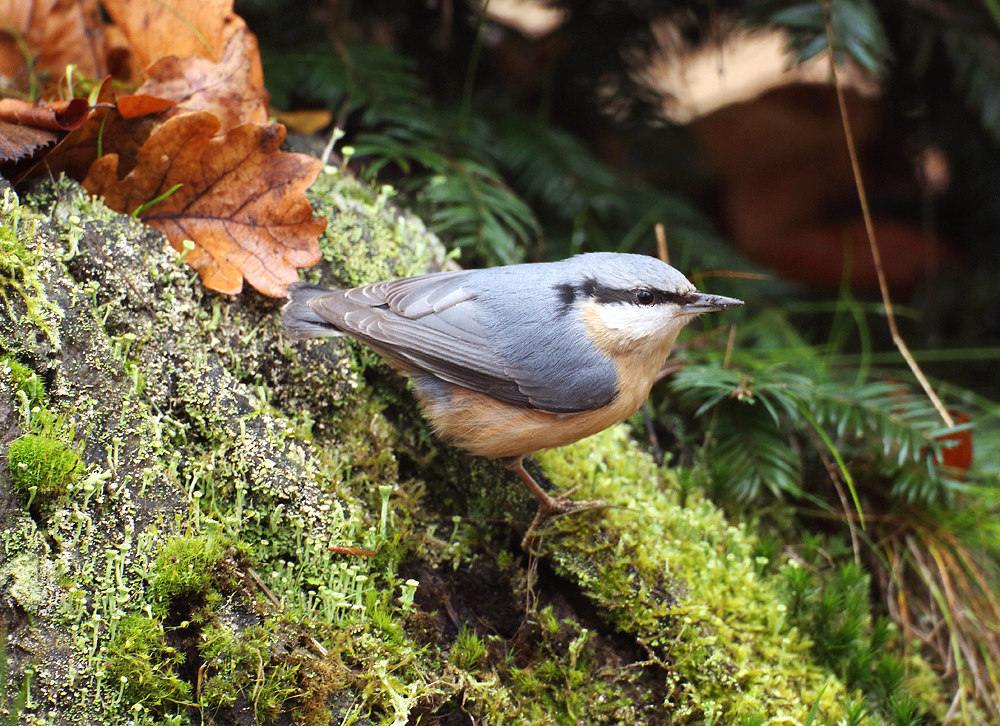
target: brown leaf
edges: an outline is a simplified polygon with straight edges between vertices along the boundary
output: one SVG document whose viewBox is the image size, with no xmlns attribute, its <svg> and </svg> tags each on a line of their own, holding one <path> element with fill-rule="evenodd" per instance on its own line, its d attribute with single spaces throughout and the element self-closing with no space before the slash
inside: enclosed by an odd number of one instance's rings
<svg viewBox="0 0 1000 726">
<path fill-rule="evenodd" d="M 76 128 L 83 124 L 90 110 L 90 104 L 84 99 L 73 99 L 69 101 L 63 101 L 43 106 L 12 98 L 2 98 L 0 102 L 0 120 L 34 128 L 58 131 Z"/>
<path fill-rule="evenodd" d="M 96 0 L 0 0 L 0 76 L 13 80 L 10 85 L 23 91 L 35 93 L 40 78 L 48 76 L 55 85 L 63 78 L 68 64 L 75 65 L 75 73 L 91 78 L 102 78 L 107 72 L 105 61 L 109 46 L 100 30 L 102 25 Z M 20 43 L 27 47 L 27 57 Z"/>
<path fill-rule="evenodd" d="M 276 111 L 274 115 L 279 122 L 283 124 L 294 133 L 310 135 L 318 132 L 332 124 L 333 120 L 332 112 L 326 109 L 305 109 L 307 110 L 283 111 Z"/>
<path fill-rule="evenodd" d="M 156 130 L 139 152 L 136 167 L 124 178 L 119 178 L 117 155 L 107 155 L 95 162 L 83 184 L 91 193 L 104 196 L 106 205 L 121 212 L 132 212 L 161 195 L 167 196 L 139 214 L 140 218 L 163 232 L 178 251 L 189 238 L 197 246 L 185 257 L 199 272 L 206 287 L 230 294 L 241 292 L 243 278 L 262 293 L 275 297 L 283 296 L 285 285 L 297 278 L 296 268 L 314 265 L 321 257 L 317 240 L 327 221 L 315 218 L 303 191 L 316 179 L 322 163 L 310 156 L 278 152 L 285 133 L 281 125 L 262 127 L 247 123 L 217 137 L 220 121 L 210 113 L 200 112 L 172 118 Z"/>
<path fill-rule="evenodd" d="M 115 104 L 118 111 L 124 119 L 131 119 L 161 112 L 176 104 L 173 100 L 145 94 L 135 94 L 118 98 Z"/>
<path fill-rule="evenodd" d="M 232 0 L 126 0 L 103 0 L 103 5 L 115 24 L 124 34 L 141 64 L 145 67 L 166 56 L 188 57 L 196 56 L 217 62 L 224 56 L 227 43 L 232 34 L 246 24 L 234 13 Z"/>
<path fill-rule="evenodd" d="M 64 172 L 72 178 L 80 180 L 86 176 L 92 163 L 101 155 L 113 153 L 118 155 L 118 174 L 123 177 L 133 169 L 139 150 L 162 119 L 160 115 L 147 115 L 126 119 L 116 107 L 129 97 L 116 98 L 117 91 L 110 82 L 106 80 L 99 93 L 96 106 L 83 125 L 72 131 L 51 150 L 34 169 L 27 170 L 23 176 Z"/>
<path fill-rule="evenodd" d="M 166 116 L 172 116 L 194 111 L 210 111 L 219 117 L 224 131 L 244 123 L 266 124 L 268 119 L 267 98 L 258 46 L 255 36 L 245 26 L 235 28 L 227 43 L 222 59 L 217 63 L 201 57 L 179 57 L 171 55 L 159 60 L 146 70 L 150 79 L 136 92 L 174 100 L 178 104 Z"/>
<path fill-rule="evenodd" d="M 51 131 L 0 121 L 0 164 L 28 158 L 37 150 L 57 140 L 57 135 Z"/>
</svg>

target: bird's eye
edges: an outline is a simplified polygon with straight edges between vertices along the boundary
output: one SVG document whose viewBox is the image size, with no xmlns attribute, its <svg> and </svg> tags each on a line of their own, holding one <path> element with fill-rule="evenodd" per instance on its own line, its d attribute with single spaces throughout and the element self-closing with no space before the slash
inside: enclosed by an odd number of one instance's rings
<svg viewBox="0 0 1000 726">
<path fill-rule="evenodd" d="M 636 301 L 639 305 L 648 306 L 654 304 L 655 298 L 653 292 L 647 289 L 641 288 L 635 291 L 635 297 Z"/>
</svg>

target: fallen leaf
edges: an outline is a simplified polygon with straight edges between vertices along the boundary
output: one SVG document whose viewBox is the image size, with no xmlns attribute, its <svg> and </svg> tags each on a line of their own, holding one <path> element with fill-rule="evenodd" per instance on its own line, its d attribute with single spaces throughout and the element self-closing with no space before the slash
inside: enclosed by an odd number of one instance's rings
<svg viewBox="0 0 1000 726">
<path fill-rule="evenodd" d="M 177 251 L 183 249 L 184 241 L 190 239 L 197 245 L 184 258 L 198 270 L 206 287 L 230 294 L 240 293 L 244 279 L 265 295 L 281 297 L 287 284 L 297 278 L 297 268 L 315 265 L 321 257 L 317 240 L 327 220 L 314 217 L 304 191 L 316 179 L 322 162 L 309 156 L 278 151 L 285 134 L 283 126 L 240 125 L 217 137 L 221 123 L 212 113 L 200 112 L 174 117 L 157 129 L 139 151 L 136 166 L 125 178 L 118 177 L 118 157 L 112 153 L 96 160 L 83 184 L 90 193 L 103 196 L 106 204 L 119 212 L 132 213 L 158 197 L 164 197 L 138 214 L 142 220 L 163 232 Z"/>
<path fill-rule="evenodd" d="M 196 56 L 217 62 L 223 57 L 229 38 L 246 23 L 234 13 L 232 0 L 106 0 L 101 3 L 117 27 L 123 32 L 138 60 L 145 67 L 166 56 L 188 57 Z"/>
<path fill-rule="evenodd" d="M 134 94 L 118 98 L 115 103 L 117 109 L 124 119 L 131 119 L 161 112 L 175 105 L 173 100 L 146 94 Z"/>
<path fill-rule="evenodd" d="M 90 111 L 90 105 L 87 100 L 81 98 L 44 105 L 35 104 L 12 98 L 1 98 L 0 103 L 0 120 L 34 128 L 58 131 L 67 131 L 82 125 Z"/>
<path fill-rule="evenodd" d="M 276 111 L 275 116 L 279 122 L 283 124 L 294 133 L 309 135 L 313 134 L 332 124 L 333 120 L 332 112 L 326 109 L 308 109 L 306 110 L 284 111 Z"/>
<path fill-rule="evenodd" d="M 244 27 L 235 29 L 228 41 L 222 58 L 218 63 L 198 56 L 181 58 L 173 55 L 160 59 L 147 69 L 148 80 L 136 92 L 174 100 L 177 105 L 167 113 L 167 117 L 195 111 L 210 111 L 219 117 L 223 132 L 243 123 L 266 124 L 268 120 L 267 93 L 264 86 L 264 78 L 256 37 Z"/>
<path fill-rule="evenodd" d="M 51 84 L 56 85 L 64 78 L 68 64 L 73 64 L 76 74 L 91 78 L 100 78 L 107 74 L 105 59 L 109 48 L 100 30 L 102 26 L 97 0 L 0 0 L 0 76 L 13 80 L 12 86 L 40 98 L 42 78 L 48 77 Z"/>
<path fill-rule="evenodd" d="M 101 88 L 94 109 L 81 126 L 68 134 L 33 168 L 25 171 L 24 176 L 62 172 L 74 179 L 83 179 L 96 159 L 100 156 L 111 153 L 118 154 L 118 174 L 125 177 L 134 167 L 139 150 L 147 140 L 155 127 L 162 122 L 162 117 L 154 114 L 127 118 L 118 110 L 123 105 L 133 113 L 144 102 L 141 98 L 131 108 L 127 97 L 117 98 L 118 92 L 110 81 L 106 81 Z"/>
<path fill-rule="evenodd" d="M 71 129 L 79 127 L 84 123 L 91 109 L 90 104 L 85 99 L 74 99 L 46 105 L 34 104 L 19 99 L 3 98 L 0 102 L 0 173 L 9 180 L 17 181 L 43 157 L 48 149 Z"/>
<path fill-rule="evenodd" d="M 4 163 L 28 158 L 38 150 L 43 147 L 54 142 L 59 137 L 54 132 L 47 130 L 0 121 L 0 163 Z M 4 168 L 4 176 L 10 173 Z"/>
</svg>

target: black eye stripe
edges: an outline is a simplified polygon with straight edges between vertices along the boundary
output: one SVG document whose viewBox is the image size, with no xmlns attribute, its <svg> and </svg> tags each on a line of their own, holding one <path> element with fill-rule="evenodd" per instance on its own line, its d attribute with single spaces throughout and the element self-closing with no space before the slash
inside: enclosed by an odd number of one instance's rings
<svg viewBox="0 0 1000 726">
<path fill-rule="evenodd" d="M 578 297 L 589 298 L 595 302 L 603 304 L 626 303 L 633 305 L 639 304 L 647 306 L 671 303 L 681 306 L 695 302 L 698 294 L 694 292 L 684 294 L 647 287 L 626 289 L 613 288 L 601 285 L 591 278 L 578 285 L 564 284 L 556 285 L 553 289 L 560 302 L 560 314 L 567 314 Z M 648 292 L 651 296 L 651 301 L 647 303 L 638 301 L 637 295 L 641 291 Z"/>
</svg>

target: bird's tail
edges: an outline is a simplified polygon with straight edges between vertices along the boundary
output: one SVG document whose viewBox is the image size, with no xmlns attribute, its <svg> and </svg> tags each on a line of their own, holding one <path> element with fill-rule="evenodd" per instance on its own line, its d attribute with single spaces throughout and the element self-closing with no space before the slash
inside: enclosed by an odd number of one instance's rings
<svg viewBox="0 0 1000 726">
<path fill-rule="evenodd" d="M 291 300 L 283 307 L 281 316 L 283 331 L 285 336 L 292 339 L 338 336 L 343 334 L 340 330 L 314 312 L 308 304 L 312 299 L 332 291 L 321 286 L 299 281 L 289 284 L 286 288 L 286 296 Z"/>
</svg>

